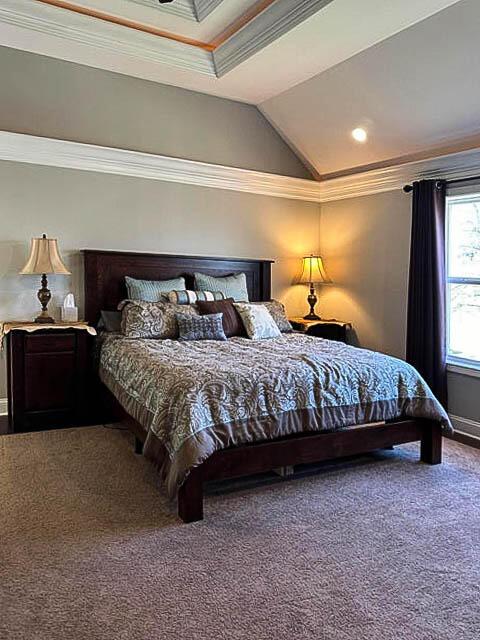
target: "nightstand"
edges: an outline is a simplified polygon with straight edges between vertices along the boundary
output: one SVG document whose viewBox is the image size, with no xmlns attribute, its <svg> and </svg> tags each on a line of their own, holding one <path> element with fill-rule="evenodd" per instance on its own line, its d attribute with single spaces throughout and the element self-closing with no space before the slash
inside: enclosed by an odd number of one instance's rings
<svg viewBox="0 0 480 640">
<path fill-rule="evenodd" d="M 308 335 L 344 342 L 346 343 L 347 341 L 348 332 L 352 329 L 352 323 L 335 320 L 326 320 L 322 319 L 318 320 L 307 320 L 301 317 L 288 318 L 294 329 Z"/>
<path fill-rule="evenodd" d="M 92 337 L 95 333 L 93 328 L 84 323 L 41 325 L 33 325 L 29 323 L 5 323 L 2 328 L 2 336 L 6 338 L 7 360 L 7 374 L 9 421 L 9 432 L 20 432 L 54 428 L 77 426 L 88 423 L 89 405 L 87 394 L 90 376 Z"/>
</svg>

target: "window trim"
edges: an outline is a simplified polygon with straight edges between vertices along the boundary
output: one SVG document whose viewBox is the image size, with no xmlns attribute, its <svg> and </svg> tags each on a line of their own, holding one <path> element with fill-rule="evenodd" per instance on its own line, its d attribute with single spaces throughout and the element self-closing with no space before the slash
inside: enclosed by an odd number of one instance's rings
<svg viewBox="0 0 480 640">
<path fill-rule="evenodd" d="M 447 360 L 447 372 L 473 377 L 480 378 L 480 365 L 473 361 L 465 361 L 461 362 L 457 359 L 456 361 L 450 357 Z"/>
<path fill-rule="evenodd" d="M 449 276 L 449 230 L 450 208 L 451 204 L 455 202 L 480 202 L 480 189 L 478 185 L 472 186 L 472 192 L 468 193 L 460 193 L 447 195 L 446 200 L 445 239 L 445 265 L 446 275 L 445 280 L 446 302 L 446 343 L 447 354 L 446 358 L 447 370 L 451 372 L 476 377 L 480 377 L 480 360 L 473 360 L 449 354 L 450 318 L 450 299 L 449 286 L 452 284 L 457 284 L 480 285 L 480 278 L 474 277 L 467 277 Z"/>
</svg>

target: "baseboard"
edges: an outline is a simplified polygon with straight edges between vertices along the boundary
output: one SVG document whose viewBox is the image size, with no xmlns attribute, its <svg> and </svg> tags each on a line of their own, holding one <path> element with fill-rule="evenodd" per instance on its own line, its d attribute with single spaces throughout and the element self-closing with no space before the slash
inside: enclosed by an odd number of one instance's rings
<svg viewBox="0 0 480 640">
<path fill-rule="evenodd" d="M 8 415 L 8 402 L 6 398 L 2 399 L 1 397 L 0 399 L 0 416 L 3 415 Z"/>
<path fill-rule="evenodd" d="M 468 418 L 461 417 L 454 415 L 450 414 L 450 418 L 454 429 L 456 433 L 462 434 L 480 440 L 480 422 L 475 421 Z"/>
</svg>

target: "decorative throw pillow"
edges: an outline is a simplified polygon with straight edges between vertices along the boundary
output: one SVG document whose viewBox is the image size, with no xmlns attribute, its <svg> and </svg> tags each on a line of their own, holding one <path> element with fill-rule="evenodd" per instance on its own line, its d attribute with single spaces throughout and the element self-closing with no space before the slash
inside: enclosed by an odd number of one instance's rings
<svg viewBox="0 0 480 640">
<path fill-rule="evenodd" d="M 205 291 L 218 291 L 223 293 L 226 298 L 232 297 L 236 302 L 248 302 L 249 298 L 245 273 L 241 273 L 222 277 L 215 277 L 200 273 L 195 273 L 195 289 Z"/>
<path fill-rule="evenodd" d="M 119 310 L 122 310 L 122 331 L 126 337 L 132 338 L 161 339 L 174 339 L 178 337 L 178 324 L 176 318 L 180 306 L 167 302 L 125 301 L 119 304 Z M 194 305 L 185 305 L 181 307 L 182 311 L 185 315 L 198 315 L 198 312 Z"/>
<path fill-rule="evenodd" d="M 283 333 L 289 333 L 293 332 L 292 326 L 288 320 L 286 316 L 285 308 L 283 304 L 276 300 L 270 300 L 272 301 L 251 303 L 257 305 L 264 305 L 270 313 L 273 318 L 279 329 Z"/>
<path fill-rule="evenodd" d="M 273 318 L 264 304 L 252 304 L 236 303 L 234 305 L 241 317 L 249 338 L 256 340 L 278 337 L 281 333 Z"/>
<path fill-rule="evenodd" d="M 173 303 L 182 305 L 189 304 L 193 304 L 199 301 L 208 301 L 223 300 L 225 297 L 222 292 L 200 291 L 180 290 L 175 290 L 168 293 L 168 300 Z"/>
<path fill-rule="evenodd" d="M 224 331 L 227 338 L 235 336 L 245 336 L 245 330 L 240 316 L 233 304 L 233 298 L 227 298 L 226 300 L 208 301 L 198 301 L 196 306 L 202 316 L 207 314 L 222 313 L 222 322 Z"/>
<path fill-rule="evenodd" d="M 188 315 L 181 313 L 176 313 L 179 330 L 179 340 L 183 341 L 202 340 L 225 340 L 227 339 L 223 329 L 221 313 L 200 316 Z"/>
<path fill-rule="evenodd" d="M 172 290 L 186 290 L 185 279 L 182 277 L 166 280 L 157 281 L 136 279 L 125 275 L 125 282 L 127 290 L 127 295 L 130 300 L 140 300 L 150 302 L 155 302 L 165 300 L 165 296 Z"/>
</svg>

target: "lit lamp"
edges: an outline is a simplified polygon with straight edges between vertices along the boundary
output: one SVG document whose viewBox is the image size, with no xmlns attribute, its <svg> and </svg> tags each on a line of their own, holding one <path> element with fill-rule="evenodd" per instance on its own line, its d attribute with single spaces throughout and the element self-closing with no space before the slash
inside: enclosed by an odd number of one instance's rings
<svg viewBox="0 0 480 640">
<path fill-rule="evenodd" d="M 51 293 L 48 287 L 47 274 L 57 274 L 70 275 L 71 272 L 66 268 L 60 256 L 56 239 L 47 238 L 45 234 L 40 238 L 32 238 L 31 243 L 30 254 L 26 264 L 20 272 L 20 274 L 34 274 L 42 276 L 41 281 L 42 286 L 37 295 L 42 307 L 42 312 L 35 320 L 36 323 L 55 323 L 54 319 L 48 315 L 47 307 L 51 297 Z"/>
<path fill-rule="evenodd" d="M 317 320 L 321 318 L 315 313 L 314 307 L 317 302 L 317 297 L 315 294 L 315 284 L 331 284 L 331 281 L 327 274 L 321 257 L 319 256 L 311 255 L 303 258 L 303 268 L 299 283 L 308 284 L 310 288 L 310 292 L 307 298 L 308 303 L 310 306 L 310 312 L 303 318 L 309 320 Z"/>
</svg>

